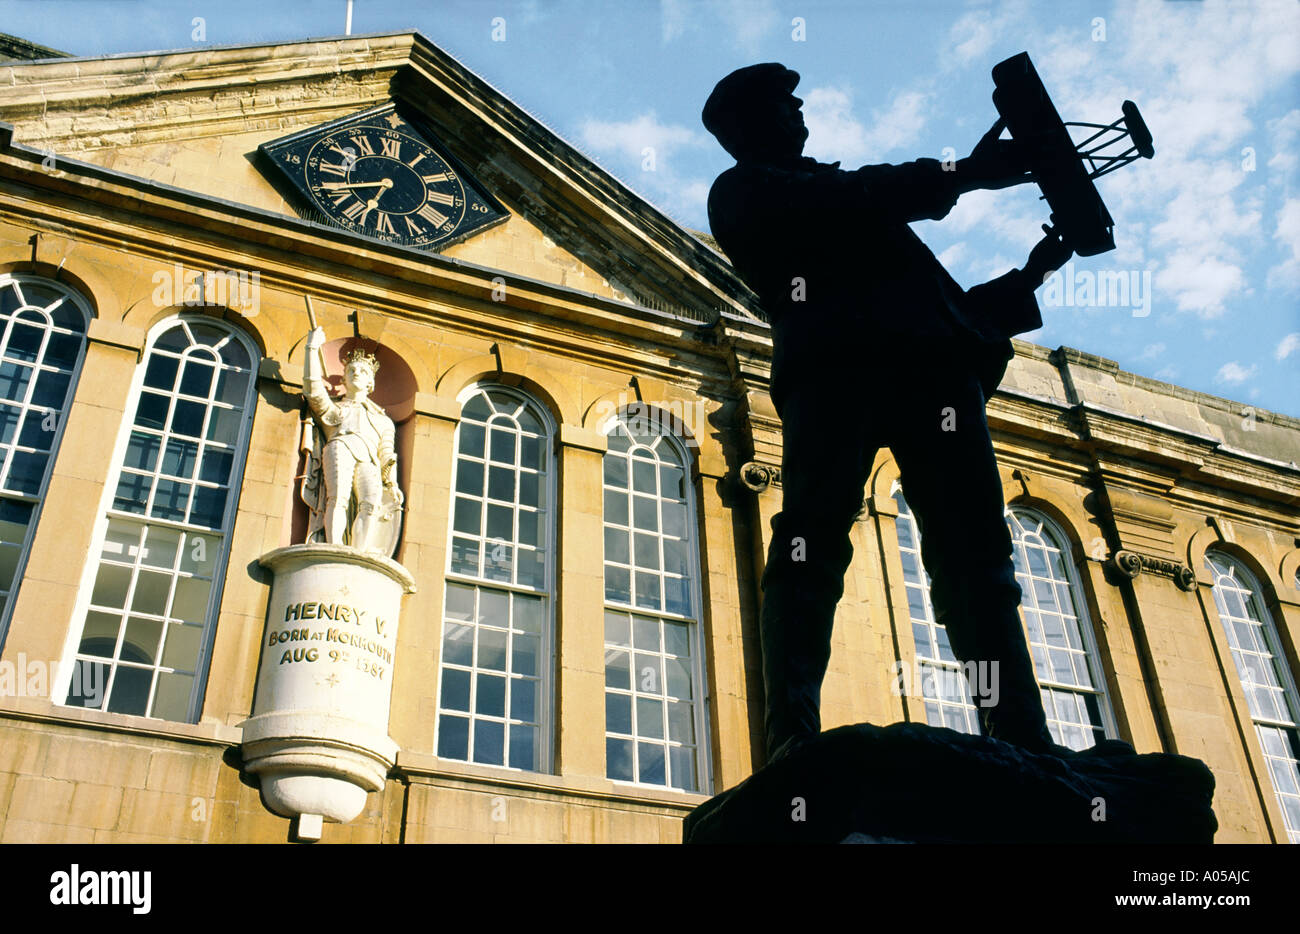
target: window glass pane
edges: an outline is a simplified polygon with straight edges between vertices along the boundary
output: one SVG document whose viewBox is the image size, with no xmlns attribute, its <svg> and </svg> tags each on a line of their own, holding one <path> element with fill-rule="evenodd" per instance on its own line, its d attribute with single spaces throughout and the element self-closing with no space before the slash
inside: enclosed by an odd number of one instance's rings
<svg viewBox="0 0 1300 934">
<path fill-rule="evenodd" d="M 501 722 L 484 720 L 475 720 L 474 735 L 474 761 L 489 764 L 499 765 L 504 763 L 503 752 L 504 726 Z"/>
<path fill-rule="evenodd" d="M 233 405 L 239 405 L 243 403 L 246 397 L 250 375 L 249 372 L 223 369 L 219 371 L 216 399 L 221 402 Z"/>
<path fill-rule="evenodd" d="M 630 695 L 606 692 L 606 727 L 608 733 L 632 734 L 632 699 Z"/>
<path fill-rule="evenodd" d="M 145 715 L 152 683 L 153 669 L 122 665 L 118 665 L 116 669 L 108 701 L 108 710 L 112 712 L 140 716 Z"/>
<path fill-rule="evenodd" d="M 10 458 L 6 483 L 7 488 L 16 492 L 33 495 L 37 495 L 42 489 L 45 471 L 49 454 L 14 451 Z"/>
<path fill-rule="evenodd" d="M 158 675 L 157 694 L 154 702 L 153 717 L 169 720 L 187 720 L 191 694 L 194 683 L 194 675 L 187 673 L 173 673 L 163 672 Z"/>
<path fill-rule="evenodd" d="M 118 635 L 121 628 L 122 617 L 92 610 L 87 617 L 79 649 L 82 654 L 111 658 L 115 656 Z"/>
<path fill-rule="evenodd" d="M 192 478 L 197 460 L 199 447 L 197 443 L 178 439 L 171 439 L 167 443 L 163 459 L 162 473 L 185 478 Z"/>
<path fill-rule="evenodd" d="M 181 377 L 179 391 L 183 394 L 207 398 L 211 390 L 216 370 L 214 366 L 206 363 L 200 359 L 191 358 L 186 361 Z"/>
<path fill-rule="evenodd" d="M 31 399 L 31 404 L 47 408 L 61 409 L 66 401 L 71 378 L 71 373 L 64 371 L 42 370 L 36 379 Z"/>
<path fill-rule="evenodd" d="M 468 712 L 470 708 L 470 690 L 471 680 L 469 672 L 453 668 L 444 668 L 442 682 L 442 695 L 441 704 L 443 708 Z"/>
<path fill-rule="evenodd" d="M 40 323 L 29 320 L 19 320 L 14 323 L 9 336 L 9 341 L 5 351 L 6 355 L 23 361 L 34 362 L 38 360 L 46 332 L 46 328 Z"/>
<path fill-rule="evenodd" d="M 22 416 L 22 409 L 8 404 L 0 403 L 0 444 L 8 444 L 12 442 L 15 436 L 18 424 Z"/>
<path fill-rule="evenodd" d="M 54 431 L 50 428 L 50 413 L 45 410 L 30 408 L 23 420 L 22 427 L 20 431 L 18 444 L 23 447 L 28 447 L 40 450 L 48 450 L 53 440 Z"/>
<path fill-rule="evenodd" d="M 139 426 L 161 429 L 165 426 L 170 404 L 169 398 L 150 392 L 142 392 L 134 421 Z"/>
<path fill-rule="evenodd" d="M 208 430 L 206 436 L 208 440 L 227 445 L 235 445 L 243 418 L 243 411 L 239 409 L 233 409 L 215 406 L 211 408 Z"/>
<path fill-rule="evenodd" d="M 163 623 L 157 620 L 145 619 L 134 617 L 129 617 L 122 645 L 120 657 L 151 664 L 156 661 L 162 633 Z"/>
<path fill-rule="evenodd" d="M 124 461 L 125 466 L 143 471 L 153 471 L 156 465 L 161 442 L 157 436 L 148 434 L 138 431 L 133 431 L 130 437 Z"/>
<path fill-rule="evenodd" d="M 228 482 L 233 466 L 233 452 L 208 445 L 204 451 L 199 478 L 205 482 L 224 483 Z"/>
<path fill-rule="evenodd" d="M 483 488 L 484 468 L 483 464 L 465 459 L 461 459 L 457 466 L 457 472 L 456 491 L 476 497 L 483 495 Z"/>
<path fill-rule="evenodd" d="M 196 671 L 201 644 L 203 630 L 201 625 L 190 625 L 172 624 L 167 627 L 162 660 L 163 667 L 189 671 Z"/>
<path fill-rule="evenodd" d="M 31 377 L 32 371 L 30 367 L 4 360 L 0 365 L 0 397 L 19 402 L 24 402 Z"/>
<path fill-rule="evenodd" d="M 145 386 L 162 390 L 169 392 L 173 389 L 180 362 L 177 358 L 157 353 L 151 354 L 146 367 L 144 379 Z"/>
<path fill-rule="evenodd" d="M 610 779 L 620 781 L 633 781 L 632 741 L 612 738 L 606 738 L 606 759 L 607 775 Z"/>
</svg>

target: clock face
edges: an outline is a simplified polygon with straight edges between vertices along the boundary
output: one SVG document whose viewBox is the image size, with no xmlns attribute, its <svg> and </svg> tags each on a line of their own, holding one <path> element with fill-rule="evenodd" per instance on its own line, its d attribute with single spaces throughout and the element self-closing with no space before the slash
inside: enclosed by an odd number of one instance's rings
<svg viewBox="0 0 1300 934">
<path fill-rule="evenodd" d="M 387 242 L 428 249 L 444 246 L 507 217 L 505 210 L 477 186 L 449 155 L 441 154 L 427 134 L 403 120 L 390 105 L 263 145 L 262 149 L 300 193 L 330 221 L 349 230 Z"/>
</svg>

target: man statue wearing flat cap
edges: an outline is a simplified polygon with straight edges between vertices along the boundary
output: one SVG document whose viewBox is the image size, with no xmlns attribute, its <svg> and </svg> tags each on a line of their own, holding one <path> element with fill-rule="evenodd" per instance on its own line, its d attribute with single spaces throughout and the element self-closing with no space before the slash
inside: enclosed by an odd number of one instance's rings
<svg viewBox="0 0 1300 934">
<path fill-rule="evenodd" d="M 1034 289 L 1073 254 L 1051 233 L 1032 250 L 1024 267 L 968 290 L 961 289 L 907 224 L 946 216 L 962 193 L 1030 182 L 1025 154 L 994 125 L 967 158 L 946 166 L 933 159 L 847 171 L 801 156 L 807 134 L 794 89 L 800 76 L 777 63 L 742 68 L 720 81 L 704 107 L 703 122 L 738 163 L 716 179 L 707 202 L 713 235 L 769 314 L 774 344 L 770 395 L 783 422 L 782 511 L 776 516 L 762 584 L 761 636 L 766 697 L 765 730 L 769 761 L 782 757 L 819 732 L 820 688 L 830 656 L 833 618 L 851 556 L 850 529 L 861 508 L 868 473 L 879 447 L 890 446 L 919 528 L 937 623 L 945 625 L 954 654 L 996 680 L 996 704 L 977 708 L 985 734 L 1040 752 L 1060 752 L 1051 741 L 1018 613 L 1019 599 L 999 476 L 983 408 L 1013 354 L 1009 336 L 1041 326 Z"/>
</svg>

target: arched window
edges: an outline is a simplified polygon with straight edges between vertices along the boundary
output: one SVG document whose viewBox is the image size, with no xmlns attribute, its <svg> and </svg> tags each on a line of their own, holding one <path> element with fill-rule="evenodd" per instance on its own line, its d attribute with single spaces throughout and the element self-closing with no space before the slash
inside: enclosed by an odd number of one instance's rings
<svg viewBox="0 0 1300 934">
<path fill-rule="evenodd" d="M 694 501 L 687 456 L 677 439 L 643 415 L 616 422 L 608 435 L 608 450 L 603 460 L 605 617 L 606 731 L 606 775 L 613 780 L 666 786 L 692 792 L 708 788 L 702 654 L 699 629 L 698 550 Z"/>
<path fill-rule="evenodd" d="M 89 313 L 83 299 L 59 284 L 31 276 L 4 275 L 0 277 L 0 644 L 3 641 L 41 506 L 83 356 Z"/>
<path fill-rule="evenodd" d="M 979 734 L 981 729 L 962 666 L 953 653 L 944 626 L 936 623 L 929 593 L 930 581 L 921 561 L 919 531 L 913 514 L 896 483 L 894 497 L 899 509 L 896 527 L 910 618 L 917 655 L 915 674 L 919 677 L 927 723 L 932 726 L 940 726 L 971 734 Z"/>
<path fill-rule="evenodd" d="M 436 745 L 438 756 L 533 771 L 549 771 L 551 754 L 550 722 L 553 622 L 554 473 L 551 462 L 551 424 L 540 406 L 519 392 L 500 386 L 475 387 L 465 398 L 457 430 L 449 556 L 446 584 Z"/>
<path fill-rule="evenodd" d="M 1018 582 L 1022 591 L 1021 610 L 1050 732 L 1057 743 L 1075 749 L 1089 748 L 1106 735 L 1114 735 L 1113 721 L 1101 674 L 1097 651 L 1082 594 L 1064 544 L 1066 538 L 1040 513 L 1021 507 L 1013 507 L 1006 512 L 1013 539 L 1013 558 Z"/>
<path fill-rule="evenodd" d="M 1007 510 L 1007 521 L 1013 540 L 1013 561 L 1021 594 L 1021 614 L 1050 731 L 1056 743 L 1080 750 L 1094 745 L 1099 736 L 1114 735 L 1113 722 L 1097 660 L 1098 655 L 1079 585 L 1063 548 L 1064 536 L 1043 515 L 1021 506 Z M 936 623 L 929 597 L 929 580 L 921 564 L 919 530 L 900 489 L 894 494 L 901 514 L 896 525 L 928 723 L 972 733 L 981 732 L 964 674 L 950 647 L 944 627 Z"/>
<path fill-rule="evenodd" d="M 225 324 L 202 316 L 173 318 L 153 330 L 134 387 L 129 419 L 117 441 L 115 470 L 108 487 L 108 501 L 81 596 L 82 618 L 74 644 L 74 664 L 65 704 L 192 723 L 198 717 L 207 671 L 207 657 L 213 634 L 254 407 L 257 356 L 250 340 Z"/>
<path fill-rule="evenodd" d="M 1211 551 L 1206 553 L 1206 563 L 1214 578 L 1213 595 L 1283 814 L 1289 841 L 1300 844 L 1300 697 L 1284 659 L 1277 630 L 1264 604 L 1258 582 L 1240 562 L 1223 553 Z"/>
</svg>

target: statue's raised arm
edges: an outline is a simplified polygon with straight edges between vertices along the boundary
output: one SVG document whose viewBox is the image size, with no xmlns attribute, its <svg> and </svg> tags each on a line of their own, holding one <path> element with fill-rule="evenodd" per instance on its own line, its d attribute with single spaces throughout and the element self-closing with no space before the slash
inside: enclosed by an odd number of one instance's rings
<svg viewBox="0 0 1300 934">
<path fill-rule="evenodd" d="M 326 337 L 322 328 L 314 327 L 307 336 L 303 392 L 323 439 L 317 442 L 312 457 L 319 465 L 319 477 L 314 483 L 311 469 L 304 487 L 304 498 L 313 510 L 312 532 L 319 529 L 327 543 L 347 545 L 364 552 L 391 554 L 396 535 L 397 517 L 404 499 L 398 485 L 394 422 L 370 397 L 379 367 L 378 358 L 358 348 L 344 358 L 344 396 L 338 400 L 331 398 L 325 377 L 322 352 Z"/>
</svg>

